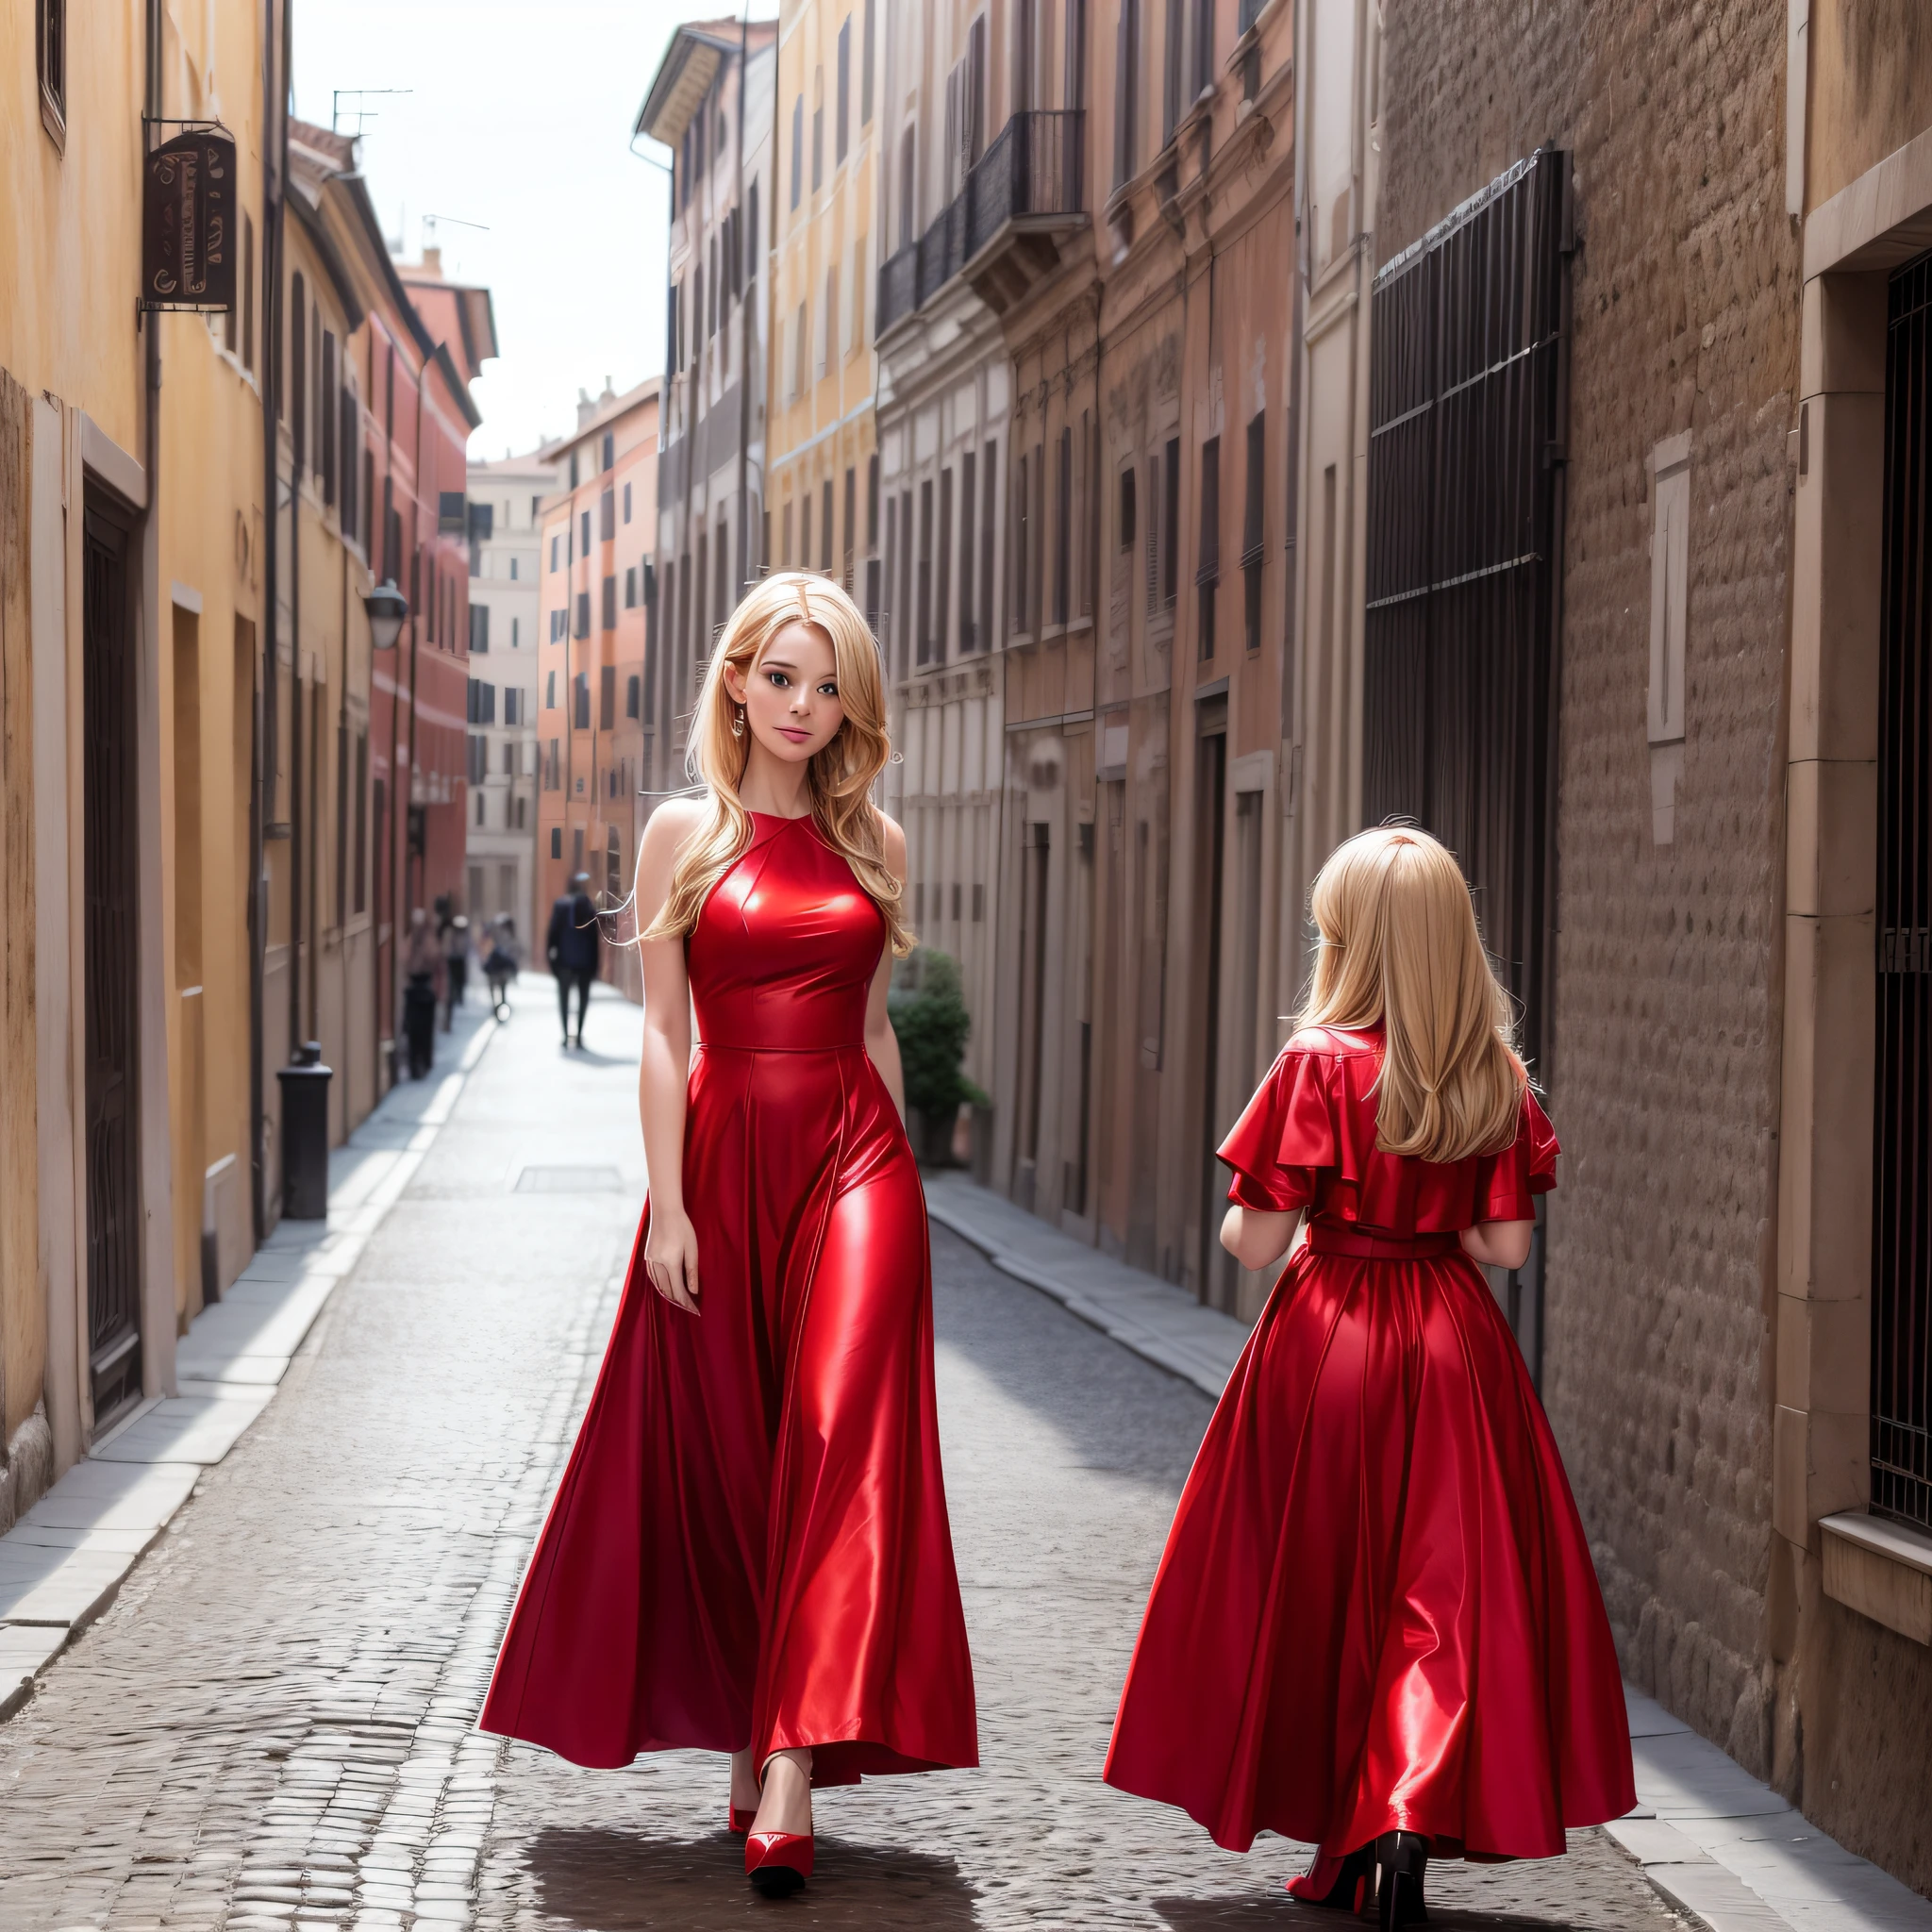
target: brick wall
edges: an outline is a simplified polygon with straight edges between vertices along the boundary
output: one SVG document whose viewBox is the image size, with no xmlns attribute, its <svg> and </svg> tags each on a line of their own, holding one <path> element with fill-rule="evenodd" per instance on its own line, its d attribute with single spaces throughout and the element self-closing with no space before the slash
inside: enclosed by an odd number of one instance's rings
<svg viewBox="0 0 1932 1932">
<path fill-rule="evenodd" d="M 1536 0 L 1474 10 L 1448 0 L 1407 0 L 1386 16 L 1380 258 L 1384 260 L 1540 142 L 1554 141 L 1574 153 L 1578 217 L 1561 667 L 1557 1023 L 1549 1075 L 1567 1156 L 1551 1226 L 1544 1392 L 1589 1530 L 1626 1672 L 1755 1771 L 1770 1771 L 1770 1678 L 1765 1641 L 1782 893 L 1782 790 L 1790 478 L 1786 456 L 1798 375 L 1798 241 L 1783 208 L 1784 0 L 1721 0 L 1697 8 Z M 1651 581 L 1648 455 L 1659 439 L 1692 433 L 1686 748 L 1673 846 L 1653 847 L 1646 711 Z"/>
</svg>

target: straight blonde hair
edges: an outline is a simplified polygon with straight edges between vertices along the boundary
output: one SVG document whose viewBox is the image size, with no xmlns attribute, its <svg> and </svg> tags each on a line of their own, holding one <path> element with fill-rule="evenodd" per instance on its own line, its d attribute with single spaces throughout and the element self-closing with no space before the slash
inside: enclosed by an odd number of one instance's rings
<svg viewBox="0 0 1932 1932">
<path fill-rule="evenodd" d="M 684 938 L 693 930 L 708 896 L 749 845 L 752 820 L 738 792 L 751 749 L 749 736 L 733 733 L 737 708 L 723 679 L 727 665 L 749 676 L 781 629 L 800 622 L 820 632 L 831 645 L 843 720 L 838 733 L 810 759 L 807 776 L 813 819 L 827 843 L 846 859 L 859 884 L 882 912 L 894 954 L 906 955 L 916 941 L 902 914 L 902 890 L 886 867 L 883 820 L 869 792 L 890 758 L 879 648 L 853 600 L 829 579 L 804 573 L 777 573 L 752 586 L 726 624 L 711 655 L 692 718 L 687 763 L 691 776 L 706 788 L 711 812 L 675 861 L 665 905 L 641 939 Z"/>
<path fill-rule="evenodd" d="M 1386 825 L 1361 833 L 1339 845 L 1323 866 L 1311 891 L 1311 909 L 1321 939 L 1299 1025 L 1357 1030 L 1382 1024 L 1386 1044 L 1378 1083 L 1377 1146 L 1386 1153 L 1442 1163 L 1500 1151 L 1516 1138 L 1527 1075 L 1514 1045 L 1514 1011 L 1484 948 L 1469 890 L 1452 853 L 1421 829 Z"/>
</svg>

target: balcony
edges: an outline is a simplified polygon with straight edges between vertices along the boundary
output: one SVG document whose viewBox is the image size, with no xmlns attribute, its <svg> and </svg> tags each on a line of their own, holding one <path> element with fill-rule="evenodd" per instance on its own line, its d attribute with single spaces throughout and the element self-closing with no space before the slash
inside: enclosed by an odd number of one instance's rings
<svg viewBox="0 0 1932 1932">
<path fill-rule="evenodd" d="M 1082 174 L 1084 111 L 1033 110 L 1013 115 L 967 175 L 964 187 L 920 238 L 891 255 L 880 267 L 876 300 L 877 332 L 882 337 L 899 322 L 926 306 L 955 277 L 964 275 L 975 292 L 996 314 L 1008 311 L 1059 263 L 1059 239 L 1086 225 Z"/>
</svg>

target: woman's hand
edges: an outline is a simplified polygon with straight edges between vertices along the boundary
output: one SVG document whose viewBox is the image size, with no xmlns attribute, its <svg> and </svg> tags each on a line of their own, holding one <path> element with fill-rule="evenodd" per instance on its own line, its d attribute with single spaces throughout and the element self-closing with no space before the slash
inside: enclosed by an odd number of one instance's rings
<svg viewBox="0 0 1932 1932">
<path fill-rule="evenodd" d="M 1285 1255 L 1292 1244 L 1301 1217 L 1301 1211 L 1271 1212 L 1246 1208 L 1237 1204 L 1229 1207 L 1220 1232 L 1221 1243 L 1246 1270 L 1263 1270 Z"/>
<path fill-rule="evenodd" d="M 1479 1264 L 1513 1271 L 1524 1266 L 1528 1257 L 1535 1221 L 1490 1221 L 1463 1230 L 1458 1237 L 1464 1252 Z"/>
<path fill-rule="evenodd" d="M 654 1289 L 668 1302 L 686 1312 L 697 1315 L 699 1288 L 697 1241 L 691 1218 L 680 1208 L 660 1211 L 654 1202 L 644 1246 L 644 1267 Z"/>
</svg>

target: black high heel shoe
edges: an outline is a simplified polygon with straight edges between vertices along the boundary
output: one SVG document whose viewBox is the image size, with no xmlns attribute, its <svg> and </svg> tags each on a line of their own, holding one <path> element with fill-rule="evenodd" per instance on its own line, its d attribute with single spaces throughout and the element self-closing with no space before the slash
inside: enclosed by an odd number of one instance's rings
<svg viewBox="0 0 1932 1932">
<path fill-rule="evenodd" d="M 1380 1873 L 1378 1899 L 1379 1932 L 1398 1932 L 1398 1928 L 1429 1924 L 1424 1898 L 1424 1881 L 1427 1858 L 1427 1840 L 1414 1832 L 1398 1831 L 1383 1834 L 1375 1848 Z"/>
</svg>

